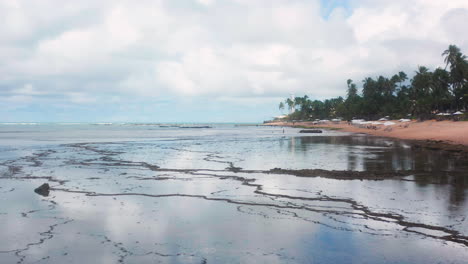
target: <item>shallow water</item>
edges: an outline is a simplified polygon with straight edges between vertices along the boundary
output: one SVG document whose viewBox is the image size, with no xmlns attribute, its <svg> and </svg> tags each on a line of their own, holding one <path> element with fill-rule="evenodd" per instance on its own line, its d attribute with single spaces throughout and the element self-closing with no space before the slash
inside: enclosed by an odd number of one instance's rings
<svg viewBox="0 0 468 264">
<path fill-rule="evenodd" d="M 0 263 L 321 263 L 465 263 L 468 258 L 468 223 L 467 219 L 468 163 L 465 157 L 456 153 L 415 148 L 410 142 L 329 131 L 322 134 L 299 134 L 297 129 L 247 126 L 215 125 L 209 129 L 186 129 L 147 124 L 120 124 L 104 125 L 82 124 L 47 124 L 25 125 L 0 125 L 0 233 Z M 32 191 L 46 181 L 53 188 L 46 198 Z"/>
</svg>

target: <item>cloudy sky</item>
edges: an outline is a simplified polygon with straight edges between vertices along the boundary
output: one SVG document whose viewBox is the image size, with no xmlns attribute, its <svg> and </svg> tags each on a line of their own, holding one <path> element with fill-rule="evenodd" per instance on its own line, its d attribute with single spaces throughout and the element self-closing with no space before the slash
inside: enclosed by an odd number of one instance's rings
<svg viewBox="0 0 468 264">
<path fill-rule="evenodd" d="M 292 93 L 320 99 L 346 94 L 346 81 L 349 77 L 359 83 L 366 76 L 389 75 L 404 69 L 411 75 L 419 64 L 434 68 L 443 65 L 442 51 L 450 44 L 455 44 L 468 54 L 468 35 L 465 28 L 468 17 L 468 0 L 195 0 L 98 0 L 63 1 L 55 0 L 0 0 L 0 122 L 50 121 L 67 122 L 210 122 L 257 122 L 279 114 L 278 102 Z"/>
</svg>

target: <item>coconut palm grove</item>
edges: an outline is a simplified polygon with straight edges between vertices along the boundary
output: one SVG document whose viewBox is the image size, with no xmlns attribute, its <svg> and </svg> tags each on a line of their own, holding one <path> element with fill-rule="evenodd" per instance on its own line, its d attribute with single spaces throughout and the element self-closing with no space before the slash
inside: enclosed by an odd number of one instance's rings
<svg viewBox="0 0 468 264">
<path fill-rule="evenodd" d="M 362 82 L 362 88 L 360 94 L 357 85 L 352 79 L 347 79 L 347 98 L 339 97 L 323 100 L 313 100 L 306 95 L 302 97 L 289 98 L 279 104 L 279 109 L 283 111 L 286 107 L 296 110 L 285 118 L 292 120 L 308 120 L 330 118 L 341 118 L 348 120 L 355 118 L 374 119 L 385 116 L 395 119 L 411 117 L 424 120 L 431 118 L 438 113 L 467 110 L 468 102 L 468 63 L 467 58 L 456 45 L 451 45 L 441 54 L 445 63 L 445 68 L 438 68 L 432 71 L 424 66 L 419 66 L 411 79 L 406 72 L 401 71 L 390 77 L 382 76 L 365 78 Z"/>
</svg>

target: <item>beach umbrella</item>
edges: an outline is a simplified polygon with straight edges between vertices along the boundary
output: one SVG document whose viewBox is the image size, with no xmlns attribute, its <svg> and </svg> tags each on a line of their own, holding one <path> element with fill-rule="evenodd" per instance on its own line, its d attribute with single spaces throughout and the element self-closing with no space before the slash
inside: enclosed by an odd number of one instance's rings
<svg viewBox="0 0 468 264">
<path fill-rule="evenodd" d="M 384 125 L 387 126 L 395 125 L 396 123 L 389 121 L 387 122 L 385 122 Z"/>
<path fill-rule="evenodd" d="M 451 115 L 463 115 L 463 113 L 459 111 L 456 112 Z"/>
<path fill-rule="evenodd" d="M 437 116 L 442 116 L 446 114 L 443 113 L 438 113 Z"/>
</svg>

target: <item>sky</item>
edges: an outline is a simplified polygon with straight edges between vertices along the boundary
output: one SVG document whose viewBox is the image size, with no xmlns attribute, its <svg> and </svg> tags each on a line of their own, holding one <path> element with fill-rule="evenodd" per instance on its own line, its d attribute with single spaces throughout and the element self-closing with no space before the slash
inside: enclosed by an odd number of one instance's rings
<svg viewBox="0 0 468 264">
<path fill-rule="evenodd" d="M 365 77 L 382 75 L 391 76 L 402 69 L 411 76 L 419 64 L 433 69 L 444 66 L 441 54 L 451 43 L 459 46 L 464 54 L 468 53 L 468 35 L 465 30 L 468 19 L 468 1 L 464 0 L 249 0 L 89 0 L 71 1 L 49 0 L 0 0 L 0 122 L 260 122 L 282 113 L 277 109 L 280 101 L 292 94 L 321 100 L 346 94 L 346 79 L 353 79 L 359 86 Z"/>
</svg>

